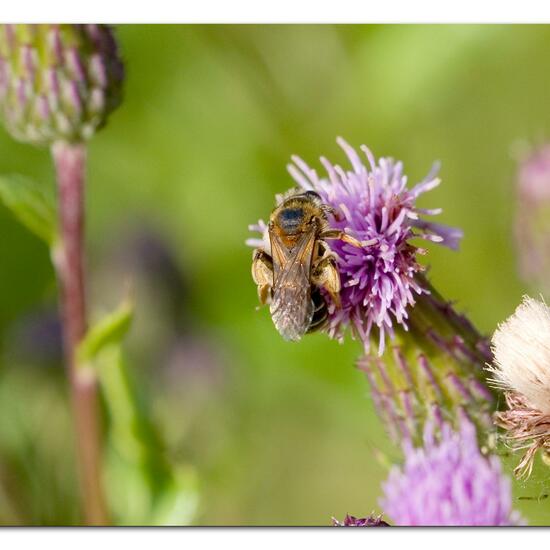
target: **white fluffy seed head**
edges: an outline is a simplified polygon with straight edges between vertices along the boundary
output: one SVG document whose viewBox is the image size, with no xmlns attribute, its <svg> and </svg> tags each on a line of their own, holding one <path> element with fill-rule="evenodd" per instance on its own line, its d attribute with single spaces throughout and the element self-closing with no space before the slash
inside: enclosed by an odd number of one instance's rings
<svg viewBox="0 0 550 550">
<path fill-rule="evenodd" d="M 510 317 L 497 328 L 492 339 L 492 348 L 494 356 L 494 366 L 488 369 L 493 373 L 495 384 L 502 388 L 515 391 L 523 395 L 530 406 L 546 414 L 550 414 L 550 308 L 544 303 L 525 296 L 522 303 Z"/>
</svg>

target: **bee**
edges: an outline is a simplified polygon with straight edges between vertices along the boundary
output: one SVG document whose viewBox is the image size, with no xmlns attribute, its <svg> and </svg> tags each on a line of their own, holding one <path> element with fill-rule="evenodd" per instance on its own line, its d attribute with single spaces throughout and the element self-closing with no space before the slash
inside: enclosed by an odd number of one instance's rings
<svg viewBox="0 0 550 550">
<path fill-rule="evenodd" d="M 320 196 L 314 191 L 303 192 L 292 190 L 271 213 L 268 227 L 271 255 L 261 249 L 254 250 L 252 269 L 252 278 L 257 285 L 260 304 L 270 304 L 270 311 L 275 327 L 285 340 L 299 341 L 303 335 L 322 328 L 326 323 L 328 316 L 328 305 L 320 289 L 327 292 L 336 307 L 340 307 L 340 279 L 335 256 L 326 243 L 325 239 L 339 239 L 361 248 L 361 243 L 342 231 L 329 226 L 329 215 L 335 215 L 334 209 L 323 202 Z"/>
</svg>

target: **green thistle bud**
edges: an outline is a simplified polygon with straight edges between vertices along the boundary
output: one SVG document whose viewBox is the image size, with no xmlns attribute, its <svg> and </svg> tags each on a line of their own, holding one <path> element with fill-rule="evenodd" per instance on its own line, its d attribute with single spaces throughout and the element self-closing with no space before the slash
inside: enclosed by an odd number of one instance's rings
<svg viewBox="0 0 550 550">
<path fill-rule="evenodd" d="M 467 318 L 457 313 L 449 302 L 444 301 L 426 279 L 422 278 L 422 285 L 431 292 L 418 297 L 417 302 L 410 314 L 408 331 L 398 327 L 391 348 L 382 357 L 367 353 L 358 363 L 359 368 L 365 372 L 371 385 L 374 401 L 394 440 L 399 441 L 404 438 L 420 443 L 426 420 L 441 428 L 446 422 L 458 427 L 462 419 L 469 419 L 476 425 L 483 444 L 490 447 L 494 444 L 489 435 L 494 432 L 491 416 L 496 402 L 492 391 L 487 384 L 484 369 L 485 365 L 491 362 L 491 352 L 487 340 L 481 336 Z"/>
<path fill-rule="evenodd" d="M 56 141 L 81 142 L 90 138 L 96 130 L 104 125 L 108 116 L 120 103 L 124 71 L 112 30 L 105 25 L 1 25 L 0 30 L 0 109 L 6 128 L 15 139 L 38 145 L 50 145 Z"/>
</svg>

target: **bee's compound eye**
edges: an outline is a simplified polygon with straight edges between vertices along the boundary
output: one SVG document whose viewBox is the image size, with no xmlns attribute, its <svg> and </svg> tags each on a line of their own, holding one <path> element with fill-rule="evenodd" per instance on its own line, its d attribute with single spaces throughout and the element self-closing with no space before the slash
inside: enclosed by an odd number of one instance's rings
<svg viewBox="0 0 550 550">
<path fill-rule="evenodd" d="M 309 190 L 304 193 L 307 197 L 321 201 L 322 200 L 320 195 L 316 192 L 311 190 Z"/>
</svg>

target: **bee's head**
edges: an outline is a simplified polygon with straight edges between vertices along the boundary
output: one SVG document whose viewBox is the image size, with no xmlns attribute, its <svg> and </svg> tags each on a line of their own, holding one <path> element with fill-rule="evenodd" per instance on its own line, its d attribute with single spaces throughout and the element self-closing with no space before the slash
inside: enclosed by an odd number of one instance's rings
<svg viewBox="0 0 550 550">
<path fill-rule="evenodd" d="M 280 209 L 276 218 L 276 222 L 283 232 L 289 235 L 292 235 L 301 232 L 305 221 L 304 217 L 305 213 L 303 208 L 298 205 L 293 205 L 288 207 Z"/>
<path fill-rule="evenodd" d="M 285 234 L 290 236 L 299 234 L 310 229 L 314 218 L 319 215 L 318 209 L 321 202 L 321 197 L 316 193 L 312 191 L 306 191 L 305 193 L 295 194 L 286 199 L 282 203 L 276 210 L 272 219 L 273 223 Z"/>
</svg>

